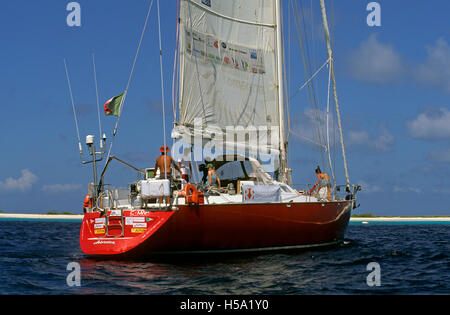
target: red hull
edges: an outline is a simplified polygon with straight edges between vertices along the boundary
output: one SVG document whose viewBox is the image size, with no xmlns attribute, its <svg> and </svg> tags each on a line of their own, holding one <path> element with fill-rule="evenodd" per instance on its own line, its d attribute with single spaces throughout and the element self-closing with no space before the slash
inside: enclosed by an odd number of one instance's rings
<svg viewBox="0 0 450 315">
<path fill-rule="evenodd" d="M 317 203 L 249 204 L 203 205 L 191 206 L 183 205 L 176 211 L 160 211 L 124 210 L 125 217 L 139 217 L 139 222 L 146 221 L 146 228 L 134 228 L 130 219 L 124 219 L 124 232 L 110 230 L 110 234 L 117 235 L 105 237 L 100 225 L 94 226 L 96 218 L 100 217 L 99 212 L 85 214 L 80 233 L 80 244 L 84 253 L 92 255 L 125 255 L 138 256 L 152 254 L 183 252 L 247 251 L 257 250 L 266 250 L 280 248 L 290 248 L 325 245 L 335 243 L 343 239 L 350 217 L 352 206 L 352 201 Z"/>
</svg>

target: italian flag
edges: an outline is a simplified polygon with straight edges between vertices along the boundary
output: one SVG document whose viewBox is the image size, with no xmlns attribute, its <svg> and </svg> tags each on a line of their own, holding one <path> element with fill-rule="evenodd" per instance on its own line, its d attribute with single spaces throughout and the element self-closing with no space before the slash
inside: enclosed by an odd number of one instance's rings
<svg viewBox="0 0 450 315">
<path fill-rule="evenodd" d="M 119 113 L 120 107 L 124 93 L 121 94 L 116 96 L 107 101 L 104 105 L 104 111 L 106 116 L 112 115 L 115 116 L 119 116 Z"/>
</svg>

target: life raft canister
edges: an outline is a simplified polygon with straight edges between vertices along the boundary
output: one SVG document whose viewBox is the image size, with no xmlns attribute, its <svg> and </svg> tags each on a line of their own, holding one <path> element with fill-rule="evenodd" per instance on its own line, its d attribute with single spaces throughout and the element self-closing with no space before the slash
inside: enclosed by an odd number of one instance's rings
<svg viewBox="0 0 450 315">
<path fill-rule="evenodd" d="M 198 191 L 196 187 L 192 184 L 186 184 L 185 189 L 184 187 L 185 199 L 186 204 L 203 204 L 204 202 L 204 197 L 203 193 Z"/>
</svg>

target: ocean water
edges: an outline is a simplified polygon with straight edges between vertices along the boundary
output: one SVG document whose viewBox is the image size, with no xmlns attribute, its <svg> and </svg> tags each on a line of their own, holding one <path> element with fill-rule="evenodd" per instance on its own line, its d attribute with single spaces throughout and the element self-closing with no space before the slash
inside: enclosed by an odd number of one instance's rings
<svg viewBox="0 0 450 315">
<path fill-rule="evenodd" d="M 78 241 L 80 222 L 55 222 L 0 220 L 0 294 L 52 295 L 56 294 L 83 295 L 100 294 L 201 295 L 289 295 L 312 294 L 450 294 L 450 224 L 367 224 L 353 223 L 349 225 L 344 243 L 329 249 L 300 251 L 250 255 L 235 255 L 218 258 L 214 257 L 188 258 L 181 255 L 169 260 L 125 261 L 91 259 L 81 252 Z M 67 279 L 76 279 L 70 276 L 73 269 L 66 269 L 71 261 L 80 265 L 79 285 L 69 286 Z M 376 270 L 367 268 L 370 263 L 378 264 L 377 274 L 372 273 Z"/>
</svg>

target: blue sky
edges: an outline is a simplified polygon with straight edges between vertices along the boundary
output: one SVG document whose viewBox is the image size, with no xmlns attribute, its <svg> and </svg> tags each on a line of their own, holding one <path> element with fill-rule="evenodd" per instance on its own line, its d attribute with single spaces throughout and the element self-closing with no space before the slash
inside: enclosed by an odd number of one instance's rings
<svg viewBox="0 0 450 315">
<path fill-rule="evenodd" d="M 381 6 L 381 27 L 369 27 L 366 22 L 368 1 L 341 0 L 327 3 L 333 27 L 336 75 L 351 182 L 364 186 L 359 198 L 362 207 L 356 212 L 384 215 L 437 215 L 450 214 L 450 67 L 450 21 L 447 16 L 450 6 L 447 1 L 378 1 Z M 0 14 L 0 91 L 3 96 L 0 119 L 0 210 L 7 212 L 32 212 L 65 211 L 80 213 L 88 182 L 92 180 L 92 168 L 80 164 L 74 123 L 62 58 L 67 60 L 83 143 L 86 134 L 98 134 L 97 114 L 91 55 L 95 52 L 100 104 L 123 91 L 126 85 L 149 2 L 144 0 L 78 1 L 81 7 L 81 27 L 69 27 L 66 23 L 68 0 L 30 1 L 3 2 Z M 139 167 L 153 166 L 163 139 L 156 6 L 154 5 L 113 148 L 113 154 Z M 164 0 L 161 4 L 166 110 L 169 129 L 172 118 L 171 88 L 176 24 L 176 0 Z M 318 162 L 317 150 L 301 138 L 290 136 L 289 161 L 294 171 L 294 184 L 307 184 L 316 181 L 313 171 Z M 287 36 L 288 1 L 284 1 L 286 43 L 291 40 L 289 87 L 292 92 L 305 81 L 294 26 L 290 27 L 292 37 Z M 313 2 L 314 14 L 306 14 L 307 23 L 314 26 L 315 35 L 311 40 L 317 69 L 326 59 L 317 1 L 303 0 L 303 7 L 310 8 Z M 299 94 L 290 104 L 292 128 L 296 133 L 307 134 L 310 122 L 306 95 Z M 109 183 L 125 185 L 135 179 L 135 173 L 115 164 Z M 111 138 L 115 118 L 101 116 L 103 131 Z M 338 150 L 336 156 L 337 175 L 340 182 L 345 183 Z M 319 91 L 320 108 L 324 109 L 326 86 Z M 321 83 L 328 75 L 325 70 L 316 80 Z"/>
</svg>

